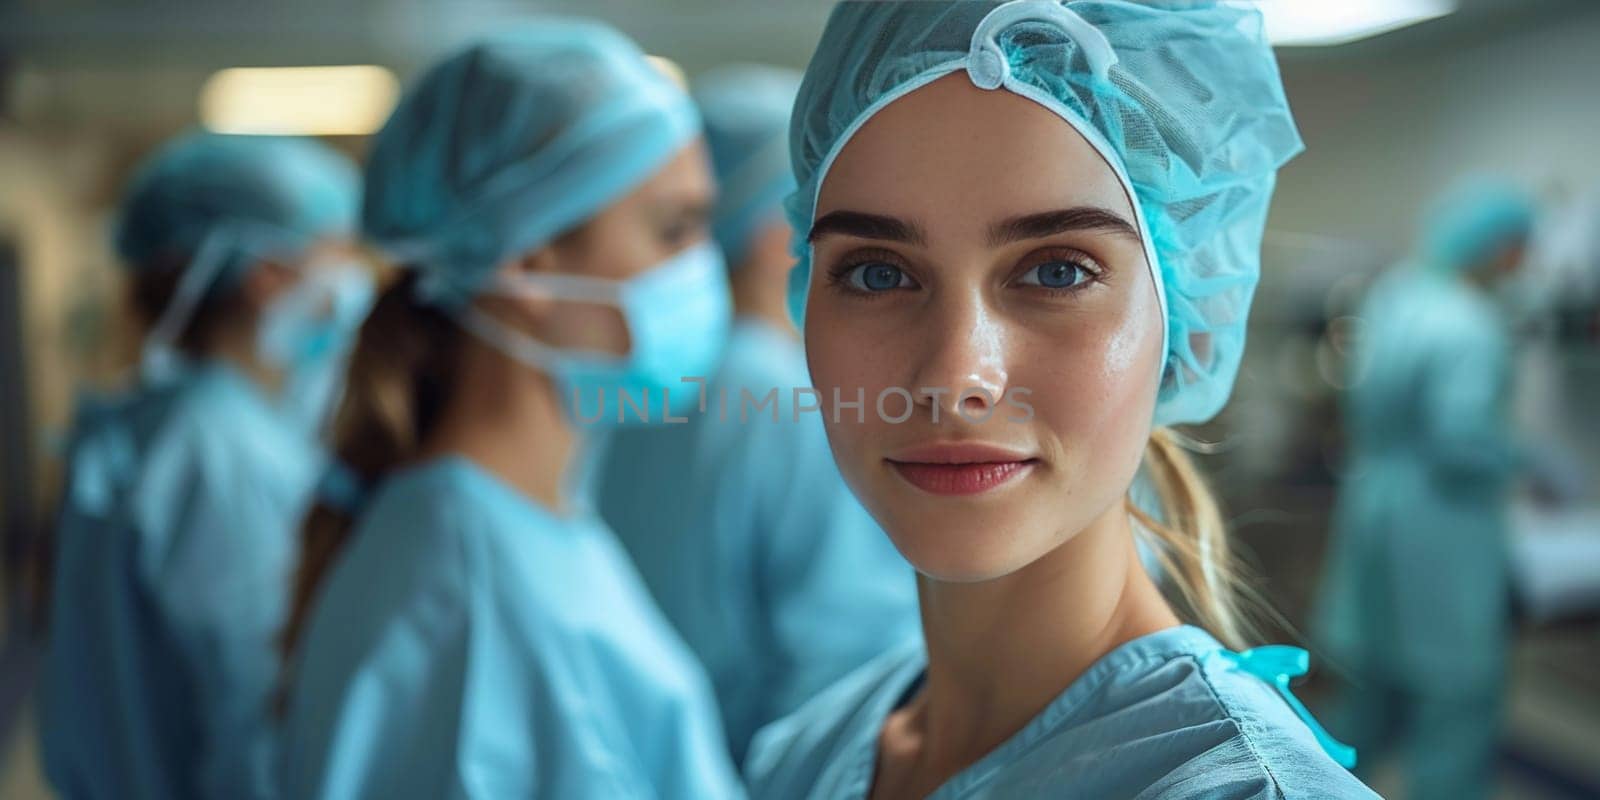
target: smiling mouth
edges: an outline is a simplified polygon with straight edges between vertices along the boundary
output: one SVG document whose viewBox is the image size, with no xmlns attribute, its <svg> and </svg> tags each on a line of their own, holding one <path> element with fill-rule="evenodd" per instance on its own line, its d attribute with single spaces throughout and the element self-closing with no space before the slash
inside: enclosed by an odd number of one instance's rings
<svg viewBox="0 0 1600 800">
<path fill-rule="evenodd" d="M 982 460 L 960 460 L 935 456 L 925 456 L 915 460 L 890 458 L 885 460 L 905 481 L 921 491 L 940 496 L 970 496 L 992 491 L 1020 479 L 1032 471 L 1039 463 L 1038 458 L 1001 458 L 987 457 Z"/>
</svg>

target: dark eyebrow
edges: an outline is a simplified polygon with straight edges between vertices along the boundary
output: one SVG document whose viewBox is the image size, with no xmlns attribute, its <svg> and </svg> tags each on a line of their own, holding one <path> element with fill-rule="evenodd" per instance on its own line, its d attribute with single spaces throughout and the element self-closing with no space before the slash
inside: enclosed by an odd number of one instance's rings
<svg viewBox="0 0 1600 800">
<path fill-rule="evenodd" d="M 845 210 L 829 212 L 814 222 L 808 235 L 808 241 L 814 242 L 820 238 L 829 235 L 842 235 L 906 243 L 920 246 L 924 244 L 926 237 L 918 226 L 893 217 Z"/>
<path fill-rule="evenodd" d="M 1139 242 L 1139 235 L 1133 224 L 1120 215 L 1102 208 L 1083 206 L 1024 215 L 1007 219 L 991 226 L 988 236 L 990 246 L 997 246 L 1023 240 L 1041 238 L 1072 231 L 1086 230 L 1099 231 L 1127 237 Z"/>
</svg>

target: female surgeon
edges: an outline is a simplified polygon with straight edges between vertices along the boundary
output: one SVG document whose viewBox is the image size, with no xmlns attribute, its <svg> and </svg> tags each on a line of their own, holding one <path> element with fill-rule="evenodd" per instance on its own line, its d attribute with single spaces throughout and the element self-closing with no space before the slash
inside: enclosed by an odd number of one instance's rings
<svg viewBox="0 0 1600 800">
<path fill-rule="evenodd" d="M 869 2 L 841 4 L 831 16 L 797 99 L 790 146 L 800 188 L 788 205 L 801 259 L 791 287 L 816 388 L 866 405 L 825 411 L 829 439 L 845 478 L 918 573 L 925 645 L 882 656 L 757 735 L 745 765 L 752 795 L 764 798 L 1336 798 L 1373 796 L 1338 762 L 1354 756 L 1318 728 L 1288 691 L 1288 678 L 1305 670 L 1305 651 L 1283 646 L 1238 650 L 1247 635 L 1230 598 L 1232 575 L 1217 507 L 1165 425 L 1206 421 L 1225 401 L 1238 363 L 1269 196 L 1278 167 L 1301 148 L 1257 12 L 1214 2 Z M 1160 538 L 1156 549 L 1181 596 L 1166 598 L 1140 565 L 1134 541 L 1141 527 Z M 1159 492 L 1164 520 L 1135 516 L 1127 497 L 1142 460 Z"/>
<path fill-rule="evenodd" d="M 324 468 L 325 456 L 314 438 L 297 390 L 338 369 L 337 357 L 365 313 L 372 294 L 369 275 L 351 260 L 350 237 L 357 206 L 357 169 L 344 157 L 305 140 L 190 134 L 166 145 L 137 172 L 120 210 L 114 246 L 129 271 L 134 311 L 150 323 L 139 384 L 130 392 L 79 411 L 70 448 L 41 711 L 41 741 L 46 774 L 64 798 L 245 798 L 273 796 L 269 696 L 276 676 L 274 638 L 286 609 L 298 525 Z"/>
<path fill-rule="evenodd" d="M 617 418 L 593 407 L 622 389 L 668 388 L 711 367 L 730 314 L 723 266 L 705 226 L 714 188 L 690 98 L 621 34 L 595 23 L 548 21 L 508 30 L 470 46 L 428 70 L 408 92 L 375 140 L 367 173 L 362 229 L 404 267 L 402 278 L 383 293 L 360 335 L 335 429 L 342 470 L 330 473 L 329 506 L 317 508 L 307 523 L 295 614 L 291 620 L 284 763 L 288 796 L 298 798 L 727 797 L 740 795 L 707 678 L 657 610 L 612 534 L 577 498 L 574 459 L 583 425 Z"/>
</svg>

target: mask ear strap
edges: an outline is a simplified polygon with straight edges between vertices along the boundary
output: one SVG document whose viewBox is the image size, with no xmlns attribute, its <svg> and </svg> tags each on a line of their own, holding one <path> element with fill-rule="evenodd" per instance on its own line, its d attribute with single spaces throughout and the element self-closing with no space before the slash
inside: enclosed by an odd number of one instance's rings
<svg viewBox="0 0 1600 800">
<path fill-rule="evenodd" d="M 182 360 L 175 344 L 191 321 L 208 292 L 222 276 L 232 256 L 248 258 L 262 255 L 275 235 L 283 235 L 269 226 L 235 223 L 219 226 L 206 234 L 184 271 L 172 296 L 146 336 L 141 353 L 141 374 L 148 379 L 159 379 L 169 375 Z"/>
<path fill-rule="evenodd" d="M 576 357 L 599 360 L 620 361 L 625 360 L 611 353 L 594 350 L 574 350 L 558 349 L 513 329 L 481 310 L 468 306 L 450 315 L 460 327 L 519 362 L 536 369 L 547 372 L 554 372 L 564 362 Z"/>
<path fill-rule="evenodd" d="M 491 282 L 484 292 L 528 299 L 543 299 L 615 306 L 621 307 L 624 282 L 584 276 L 540 273 L 528 273 L 515 276 L 502 276 Z"/>
<path fill-rule="evenodd" d="M 141 355 L 141 371 L 146 378 L 157 379 L 171 374 L 181 359 L 175 343 L 192 318 L 200 302 L 227 262 L 227 256 L 237 237 L 231 228 L 220 227 L 207 234 L 183 273 L 171 298 L 146 336 Z"/>
</svg>

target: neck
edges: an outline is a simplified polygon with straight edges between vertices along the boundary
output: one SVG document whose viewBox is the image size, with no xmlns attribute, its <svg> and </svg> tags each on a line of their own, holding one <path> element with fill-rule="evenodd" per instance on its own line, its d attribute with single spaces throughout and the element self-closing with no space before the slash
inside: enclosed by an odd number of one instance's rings
<svg viewBox="0 0 1600 800">
<path fill-rule="evenodd" d="M 435 429 L 421 447 L 422 459 L 450 455 L 465 457 L 541 505 L 560 514 L 566 509 L 565 476 L 576 450 L 577 435 L 566 418 L 552 380 L 469 337 L 464 337 L 459 368 L 460 380 Z"/>
<path fill-rule="evenodd" d="M 925 686 L 910 710 L 924 742 L 920 757 L 929 773 L 949 777 L 991 751 L 1022 728 L 1102 656 L 1131 639 L 1178 625 L 1178 620 L 1139 562 L 1128 515 L 1119 502 L 1098 520 L 1042 558 L 1003 578 L 979 583 L 948 583 L 918 577 L 928 664 Z"/>
</svg>

